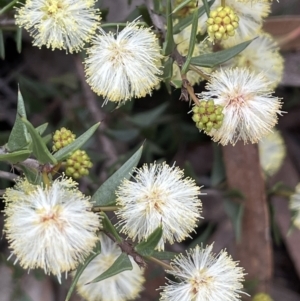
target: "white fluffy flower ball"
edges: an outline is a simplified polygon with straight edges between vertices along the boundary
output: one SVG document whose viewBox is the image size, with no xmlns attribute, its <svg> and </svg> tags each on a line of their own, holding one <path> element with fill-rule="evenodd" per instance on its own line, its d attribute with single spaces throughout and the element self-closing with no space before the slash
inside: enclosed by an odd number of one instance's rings
<svg viewBox="0 0 300 301">
<path fill-rule="evenodd" d="M 89 263 L 85 270 L 84 270 L 77 283 L 77 289 L 80 295 L 87 301 L 117 301 L 134 300 L 139 294 L 143 288 L 143 284 L 145 280 L 143 275 L 144 270 L 138 266 L 131 256 L 129 257 L 134 269 L 125 271 L 96 283 L 89 283 L 111 267 L 115 260 L 121 255 L 121 251 L 118 245 L 105 235 L 100 233 L 101 253 Z"/>
<path fill-rule="evenodd" d="M 122 232 L 125 233 L 134 240 L 142 241 L 147 239 L 154 230 L 161 225 L 163 230 L 163 234 L 161 239 L 157 246 L 157 250 L 164 250 L 164 243 L 167 241 L 171 243 L 184 240 L 194 229 L 200 216 L 202 204 L 198 197 L 200 193 L 200 188 L 196 185 L 195 181 L 189 178 L 184 178 L 184 172 L 177 167 L 164 164 L 158 164 L 144 165 L 141 169 L 137 169 L 132 181 L 125 179 L 116 192 L 117 196 L 117 203 L 120 207 L 116 213 L 121 220 L 118 224 L 122 226 Z"/>
<path fill-rule="evenodd" d="M 85 43 L 89 41 L 94 34 L 97 28 L 100 24 L 100 16 L 97 9 L 93 8 L 96 1 L 94 0 L 27 0 L 21 8 L 17 9 L 16 20 L 16 24 L 26 29 L 34 39 L 33 44 L 41 48 L 45 44 L 47 48 L 56 49 L 63 49 L 70 53 L 81 51 Z"/>
<path fill-rule="evenodd" d="M 90 211 L 92 206 L 88 197 L 86 197 L 77 189 L 77 184 L 70 179 L 62 177 L 55 180 L 50 186 L 32 185 L 25 179 L 19 180 L 13 188 L 8 188 L 4 194 L 4 198 L 6 205 L 4 212 L 6 217 L 5 222 L 5 233 L 12 251 L 12 255 L 16 255 L 16 261 L 25 269 L 43 268 L 46 274 L 55 274 L 60 282 L 61 277 L 61 273 L 69 271 L 75 268 L 79 263 L 83 261 L 93 248 L 97 240 L 96 232 L 99 227 L 99 216 Z"/>
<path fill-rule="evenodd" d="M 160 53 L 160 49 L 157 38 L 151 29 L 138 26 L 136 22 L 131 22 L 120 32 L 116 35 L 113 33 L 107 33 L 101 29 L 101 34 L 95 37 L 93 41 L 93 45 L 88 51 L 88 56 L 85 61 L 87 81 L 95 93 L 104 97 L 106 101 L 123 102 L 132 98 L 140 98 L 150 94 L 160 81 L 159 75 L 162 73 L 160 69 L 162 57 Z"/>
<path fill-rule="evenodd" d="M 252 71 L 258 74 L 262 72 L 264 73 L 264 75 L 269 82 L 272 88 L 276 88 L 282 79 L 284 66 L 284 62 L 283 58 L 279 52 L 279 48 L 275 40 L 268 34 L 262 33 L 255 39 L 240 53 L 232 59 L 225 63 L 224 66 L 229 67 L 247 67 Z"/>
<path fill-rule="evenodd" d="M 248 70 L 248 68 L 235 68 L 231 69 L 220 70 L 212 73 L 211 78 L 206 87 L 208 91 L 205 91 L 198 95 L 200 99 L 207 101 L 213 99 L 215 104 L 223 106 L 223 111 L 224 117 L 222 125 L 219 129 L 213 129 L 206 134 L 211 135 L 214 141 L 226 146 L 229 142 L 234 145 L 238 140 L 242 140 L 246 143 L 256 143 L 264 136 L 269 133 L 277 122 L 277 114 L 282 115 L 280 109 L 282 104 L 279 98 L 272 96 L 272 90 L 269 83 L 262 73 L 257 74 Z"/>
<path fill-rule="evenodd" d="M 205 248 L 197 246 L 189 251 L 186 256 L 181 254 L 171 261 L 172 270 L 165 271 L 180 281 L 179 283 L 168 279 L 167 285 L 160 288 L 164 290 L 161 294 L 161 301 L 221 301 L 239 301 L 243 286 L 241 282 L 244 280 L 244 272 L 243 268 L 237 266 L 237 262 L 233 261 L 226 251 L 222 251 L 216 256 L 212 251 L 212 245 Z"/>
</svg>

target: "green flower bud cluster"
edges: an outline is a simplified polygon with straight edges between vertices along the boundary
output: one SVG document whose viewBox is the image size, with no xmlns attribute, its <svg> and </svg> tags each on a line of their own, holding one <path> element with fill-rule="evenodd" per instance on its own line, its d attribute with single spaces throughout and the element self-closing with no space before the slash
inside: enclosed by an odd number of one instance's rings
<svg viewBox="0 0 300 301">
<path fill-rule="evenodd" d="M 195 105 L 192 110 L 193 112 L 193 116 L 192 118 L 195 123 L 197 128 L 204 131 L 208 133 L 209 132 L 213 129 L 219 129 L 222 125 L 224 114 L 222 113 L 223 109 L 224 108 L 220 105 L 216 105 L 214 104 L 214 100 L 210 99 L 212 100 L 204 101 L 206 100 L 201 101 L 199 106 Z"/>
<path fill-rule="evenodd" d="M 214 10 L 210 11 L 210 16 L 207 21 L 207 31 L 212 41 L 215 39 L 220 40 L 224 40 L 228 39 L 229 36 L 233 36 L 235 35 L 235 31 L 239 24 L 239 18 L 236 14 L 230 7 L 226 6 L 225 7 L 221 6 Z"/>
<path fill-rule="evenodd" d="M 259 293 L 255 295 L 252 300 L 255 301 L 272 301 L 274 300 L 270 297 L 271 296 L 265 293 Z"/>
<path fill-rule="evenodd" d="M 53 144 L 52 149 L 53 151 L 57 151 L 62 148 L 68 145 L 75 140 L 76 136 L 75 134 L 74 134 L 69 130 L 63 127 L 59 130 L 56 130 L 53 136 Z"/>
<path fill-rule="evenodd" d="M 72 177 L 76 179 L 80 178 L 89 174 L 89 170 L 88 169 L 92 167 L 92 163 L 89 157 L 85 151 L 81 150 L 77 150 L 67 159 L 66 164 L 66 175 Z"/>
</svg>

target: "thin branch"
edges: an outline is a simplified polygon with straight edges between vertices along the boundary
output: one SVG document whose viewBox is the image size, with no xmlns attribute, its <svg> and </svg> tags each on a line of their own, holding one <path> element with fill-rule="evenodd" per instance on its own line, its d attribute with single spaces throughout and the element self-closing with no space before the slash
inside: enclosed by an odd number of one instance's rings
<svg viewBox="0 0 300 301">
<path fill-rule="evenodd" d="M 134 248 L 133 244 L 124 239 L 123 238 L 122 242 L 118 242 L 114 236 L 110 233 L 106 231 L 103 231 L 108 237 L 116 243 L 117 243 L 120 248 L 121 248 L 122 252 L 126 253 L 126 254 L 131 256 L 137 264 L 141 267 L 146 267 L 146 263 L 142 256 L 137 253 L 134 249 Z"/>
<path fill-rule="evenodd" d="M 18 26 L 15 25 L 15 20 L 13 19 L 2 19 L 4 20 L 0 20 L 0 27 L 9 27 L 14 29 Z"/>
<path fill-rule="evenodd" d="M 94 212 L 96 212 L 105 211 L 103 212 L 111 211 L 115 211 L 120 208 L 117 206 L 108 206 L 104 207 L 98 206 L 96 206 L 92 208 L 93 213 Z"/>
<path fill-rule="evenodd" d="M 162 16 L 155 13 L 154 8 L 154 1 L 152 0 L 146 0 L 146 5 L 152 21 L 157 30 L 161 32 L 164 38 L 165 38 L 166 31 L 165 28 L 165 23 Z"/>
<path fill-rule="evenodd" d="M 173 269 L 172 266 L 154 257 L 150 256 L 146 258 L 150 260 L 155 263 L 158 264 L 163 267 L 163 268 L 167 270 L 171 270 Z"/>
<path fill-rule="evenodd" d="M 287 34 L 285 35 L 277 41 L 279 46 L 281 47 L 299 38 L 300 36 L 300 27 L 298 27 L 296 28 Z"/>
<path fill-rule="evenodd" d="M 13 181 L 19 176 L 17 175 L 9 172 L 1 171 L 0 171 L 0 178 L 8 180 Z"/>
<path fill-rule="evenodd" d="M 210 77 L 206 74 L 200 69 L 193 65 L 190 65 L 189 68 L 193 71 L 197 73 L 203 78 L 208 81 L 210 80 Z"/>
</svg>

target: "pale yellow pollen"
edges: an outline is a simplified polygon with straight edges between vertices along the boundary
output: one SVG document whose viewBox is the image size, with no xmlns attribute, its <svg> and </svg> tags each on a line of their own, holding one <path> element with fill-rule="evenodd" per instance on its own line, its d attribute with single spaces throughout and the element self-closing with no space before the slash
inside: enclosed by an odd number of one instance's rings
<svg viewBox="0 0 300 301">
<path fill-rule="evenodd" d="M 57 0 L 51 0 L 47 2 L 46 7 L 46 11 L 50 14 L 48 15 L 55 14 L 62 8 L 61 3 Z"/>
<path fill-rule="evenodd" d="M 192 291 L 193 295 L 196 295 L 203 285 L 209 285 L 210 281 L 211 283 L 213 279 L 213 277 L 207 275 L 206 273 L 207 269 L 203 268 L 199 270 L 198 271 L 198 275 L 197 275 L 189 281 L 192 287 Z"/>
<path fill-rule="evenodd" d="M 51 210 L 43 208 L 41 209 L 36 210 L 36 211 L 40 216 L 39 223 L 45 224 L 43 225 L 45 226 L 51 226 L 55 225 L 60 230 L 62 230 L 64 226 L 65 223 L 60 217 L 61 206 L 56 206 L 53 208 L 51 208 Z"/>
<path fill-rule="evenodd" d="M 148 203 L 149 203 L 149 209 L 152 208 L 153 208 L 158 212 L 161 214 L 163 213 L 161 208 L 166 205 L 165 204 L 164 198 L 165 200 L 167 196 L 160 190 L 155 187 L 151 190 L 151 191 L 147 196 L 146 198 Z"/>
</svg>

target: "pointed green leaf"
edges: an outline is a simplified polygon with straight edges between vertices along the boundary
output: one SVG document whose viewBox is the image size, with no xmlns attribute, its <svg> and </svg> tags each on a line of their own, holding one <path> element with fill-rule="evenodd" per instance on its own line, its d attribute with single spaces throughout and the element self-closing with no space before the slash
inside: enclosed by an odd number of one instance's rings
<svg viewBox="0 0 300 301">
<path fill-rule="evenodd" d="M 147 239 L 147 240 L 142 242 L 135 246 L 135 248 L 136 252 L 143 256 L 150 256 L 152 255 L 155 248 L 159 242 L 162 236 L 163 232 L 163 231 L 162 227 L 158 227 L 153 233 L 151 233 Z"/>
<path fill-rule="evenodd" d="M 181 19 L 175 26 L 174 24 L 173 30 L 173 34 L 177 34 L 179 33 L 185 28 L 191 24 L 192 24 L 193 20 L 193 15 L 189 15 L 188 17 Z M 205 7 L 203 6 L 198 9 L 198 18 L 200 18 L 205 12 Z M 213 1 L 208 2 L 209 7 L 211 7 L 215 0 L 211 0 Z"/>
<path fill-rule="evenodd" d="M 5 47 L 4 43 L 3 32 L 1 28 L 0 30 L 0 57 L 3 61 L 5 58 Z"/>
<path fill-rule="evenodd" d="M 182 68 L 182 74 L 186 74 L 186 73 L 188 70 L 193 54 L 197 38 L 196 38 L 198 27 L 198 12 L 196 11 L 193 13 L 192 26 L 190 40 L 189 44 L 189 48 L 188 53 L 186 57 L 186 60 Z"/>
<path fill-rule="evenodd" d="M 89 256 L 85 259 L 84 263 L 80 264 L 76 271 L 76 273 L 74 277 L 68 292 L 66 297 L 65 301 L 69 301 L 72 294 L 80 277 L 84 270 L 92 260 L 98 256 L 101 252 L 101 247 L 100 242 L 99 242 Z"/>
<path fill-rule="evenodd" d="M 58 161 L 62 161 L 69 157 L 70 155 L 71 154 L 77 150 L 88 141 L 98 128 L 100 124 L 100 122 L 98 122 L 90 128 L 84 133 L 71 143 L 58 151 L 54 154 L 54 156 L 57 160 Z"/>
<path fill-rule="evenodd" d="M 41 136 L 43 133 L 44 133 L 48 126 L 48 123 L 45 123 L 37 127 L 36 128 L 36 129 Z"/>
<path fill-rule="evenodd" d="M 164 79 L 168 79 L 172 77 L 173 71 L 173 60 L 170 56 L 166 62 L 165 62 L 163 70 L 164 74 L 163 72 L 163 77 Z"/>
<path fill-rule="evenodd" d="M 31 184 L 38 185 L 42 183 L 42 177 L 41 172 L 35 169 L 21 163 L 17 165 L 22 169 L 22 170 L 25 175 L 26 178 Z"/>
<path fill-rule="evenodd" d="M 160 260 L 170 260 L 174 259 L 174 257 L 178 254 L 174 252 L 162 251 L 164 252 L 156 251 L 154 250 L 151 256 Z"/>
<path fill-rule="evenodd" d="M 18 92 L 18 99 L 17 110 L 16 119 L 8 140 L 7 147 L 10 152 L 12 152 L 20 150 L 24 148 L 29 144 L 30 140 L 30 138 L 27 129 L 25 125 L 21 120 L 20 116 L 27 118 L 26 117 L 26 113 L 25 106 L 21 92 L 20 93 L 20 89 Z"/>
<path fill-rule="evenodd" d="M 186 6 L 189 2 L 194 1 L 192 0 L 186 0 L 184 1 L 177 6 L 172 12 L 172 14 L 174 14 Z"/>
<path fill-rule="evenodd" d="M 18 27 L 16 31 L 16 44 L 18 53 L 21 53 L 22 47 L 22 27 Z"/>
<path fill-rule="evenodd" d="M 216 144 L 213 144 L 213 148 L 214 156 L 212 171 L 211 180 L 211 185 L 215 187 L 216 186 L 222 182 L 226 177 L 226 173 L 224 163 L 223 161 L 222 150 L 220 146 Z"/>
<path fill-rule="evenodd" d="M 195 57 L 192 58 L 190 64 L 197 66 L 212 68 L 223 63 L 227 61 L 238 54 L 246 48 L 252 41 L 253 40 L 249 40 L 249 41 L 244 42 L 237 45 L 231 48 L 213 53 L 204 54 L 199 56 Z"/>
<path fill-rule="evenodd" d="M 101 212 L 102 217 L 103 217 L 102 221 L 103 229 L 108 232 L 112 234 L 115 237 L 118 242 L 122 242 L 122 239 L 116 229 L 113 225 L 110 220 L 104 212 Z"/>
<path fill-rule="evenodd" d="M 9 10 L 16 4 L 18 0 L 14 0 L 10 2 L 0 10 L 0 15 L 4 14 L 5 12 Z"/>
<path fill-rule="evenodd" d="M 19 150 L 21 151 L 17 151 L 10 153 L 0 154 L 0 161 L 5 161 L 10 163 L 13 164 L 24 161 L 26 159 L 30 156 L 31 152 L 32 151 L 26 150 Z"/>
<path fill-rule="evenodd" d="M 205 8 L 205 11 L 207 15 L 208 18 L 210 14 L 210 7 L 207 1 L 208 0 L 202 0 L 204 8 Z"/>
<path fill-rule="evenodd" d="M 52 139 L 52 134 L 49 134 L 43 137 L 42 138 L 45 144 L 48 144 Z"/>
<path fill-rule="evenodd" d="M 33 153 L 39 162 L 44 164 L 47 163 L 57 164 L 57 160 L 56 159 L 50 152 L 47 147 L 47 146 L 38 132 L 28 120 L 22 117 L 21 119 L 22 121 L 25 125 L 31 136 L 32 141 Z"/>
<path fill-rule="evenodd" d="M 104 272 L 100 275 L 90 282 L 87 284 L 91 283 L 95 283 L 103 280 L 118 274 L 124 271 L 133 269 L 132 264 L 127 254 L 123 253 L 121 253 L 121 254 L 115 261 L 110 268 L 109 268 Z"/>
<path fill-rule="evenodd" d="M 115 204 L 116 197 L 115 192 L 122 181 L 126 178 L 130 178 L 133 168 L 137 166 L 141 156 L 143 148 L 142 146 L 117 170 L 110 178 L 109 178 L 102 184 L 92 197 L 91 202 L 96 206 L 106 206 Z"/>
<path fill-rule="evenodd" d="M 196 238 L 190 243 L 188 247 L 191 248 L 197 247 L 195 246 L 197 245 L 206 244 L 208 240 L 208 239 L 212 233 L 214 229 L 214 225 L 211 223 L 209 223 L 205 229 L 201 234 L 201 235 Z"/>
<path fill-rule="evenodd" d="M 133 116 L 128 118 L 128 121 L 141 128 L 146 128 L 154 124 L 155 122 L 158 118 L 160 116 L 164 113 L 169 104 L 166 102 L 158 106 L 153 109 L 146 111 L 147 112 L 138 113 Z"/>
<path fill-rule="evenodd" d="M 235 202 L 229 199 L 225 199 L 224 202 L 224 207 L 226 212 L 230 218 L 232 222 L 235 232 L 235 234 L 237 242 L 239 242 L 241 238 L 242 220 L 244 209 L 244 204 Z"/>
<path fill-rule="evenodd" d="M 171 11 L 171 0 L 167 0 L 166 10 L 167 24 L 167 28 L 166 37 L 164 45 L 163 50 L 164 55 L 168 55 L 172 53 L 172 52 L 175 47 L 175 45 L 173 33 L 173 23 Z"/>
</svg>

